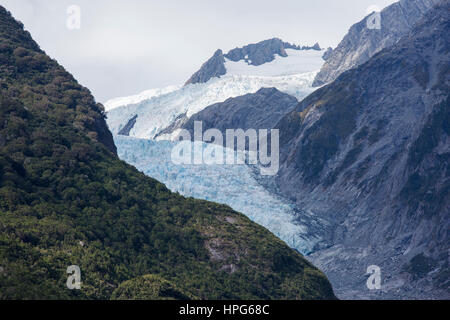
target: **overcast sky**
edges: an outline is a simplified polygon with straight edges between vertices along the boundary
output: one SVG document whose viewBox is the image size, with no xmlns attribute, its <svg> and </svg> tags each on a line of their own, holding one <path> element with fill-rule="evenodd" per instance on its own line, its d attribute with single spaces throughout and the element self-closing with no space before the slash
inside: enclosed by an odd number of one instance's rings
<svg viewBox="0 0 450 320">
<path fill-rule="evenodd" d="M 61 64 L 78 79 L 80 83 L 91 90 L 98 101 L 103 102 L 110 98 L 135 94 L 147 89 L 183 83 L 219 48 L 227 51 L 235 47 L 275 37 L 301 45 L 311 45 L 317 42 L 323 47 L 336 46 L 352 24 L 363 18 L 370 6 L 385 7 L 396 0 L 241 0 L 46 0 L 0 0 L 0 4 L 6 7 L 16 18 L 24 23 L 25 27 L 44 50 Z M 66 24 L 69 17 L 67 10 L 70 5 L 77 5 L 81 10 L 81 20 L 80 29 L 69 29 Z"/>
</svg>

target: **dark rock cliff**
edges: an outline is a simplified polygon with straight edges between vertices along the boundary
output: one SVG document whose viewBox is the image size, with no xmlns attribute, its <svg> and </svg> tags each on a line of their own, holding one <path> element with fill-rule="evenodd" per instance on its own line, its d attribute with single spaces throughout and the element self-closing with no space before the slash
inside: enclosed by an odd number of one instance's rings
<svg viewBox="0 0 450 320">
<path fill-rule="evenodd" d="M 445 4 L 431 11 L 408 34 L 392 47 L 383 50 L 362 65 L 344 73 L 333 82 L 310 95 L 279 122 L 281 141 L 281 163 L 278 184 L 283 193 L 297 202 L 300 207 L 325 219 L 334 229 L 329 238 L 310 258 L 324 270 L 330 278 L 340 298 L 450 298 L 449 269 L 450 192 L 450 100 L 450 4 Z M 383 278 L 382 290 L 369 291 L 365 285 L 367 265 L 381 266 Z"/>
</svg>

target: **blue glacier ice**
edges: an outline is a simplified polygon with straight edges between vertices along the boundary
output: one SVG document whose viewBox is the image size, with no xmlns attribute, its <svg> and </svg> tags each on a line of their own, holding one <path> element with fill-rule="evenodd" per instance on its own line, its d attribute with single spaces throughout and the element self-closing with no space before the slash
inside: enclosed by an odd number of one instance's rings
<svg viewBox="0 0 450 320">
<path fill-rule="evenodd" d="M 235 210 L 244 214 L 253 221 L 265 227 L 293 248 L 306 255 L 312 252 L 314 247 L 321 239 L 318 232 L 314 229 L 314 225 L 320 224 L 314 216 L 299 210 L 286 200 L 268 191 L 257 180 L 253 169 L 246 165 L 209 165 L 205 164 L 197 165 L 175 164 L 171 159 L 171 151 L 176 142 L 166 141 L 157 141 L 124 136 L 114 136 L 119 157 L 123 160 L 134 166 L 145 174 L 162 182 L 171 190 L 185 196 L 208 200 L 227 205 Z"/>
</svg>

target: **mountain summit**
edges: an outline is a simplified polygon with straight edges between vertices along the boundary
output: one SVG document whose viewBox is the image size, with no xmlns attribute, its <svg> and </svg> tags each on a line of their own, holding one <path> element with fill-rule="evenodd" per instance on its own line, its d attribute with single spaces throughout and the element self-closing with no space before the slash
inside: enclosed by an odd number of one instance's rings
<svg viewBox="0 0 450 320">
<path fill-rule="evenodd" d="M 188 118 L 210 105 L 224 101 L 229 98 L 257 92 L 261 88 L 275 88 L 296 98 L 301 99 L 314 90 L 311 85 L 316 74 L 324 62 L 323 58 L 324 52 L 317 43 L 311 47 L 294 45 L 284 42 L 279 39 L 272 39 L 232 50 L 226 54 L 219 50 L 191 78 L 186 85 L 172 86 L 161 89 L 151 89 L 135 96 L 112 99 L 106 103 L 109 127 L 114 134 L 118 134 L 147 139 L 170 140 L 172 130 L 179 127 Z"/>
<path fill-rule="evenodd" d="M 241 61 L 251 66 L 259 66 L 274 61 L 277 55 L 280 57 L 288 57 L 287 49 L 295 50 L 299 51 L 304 50 L 313 50 L 320 51 L 321 49 L 318 43 L 311 47 L 307 46 L 302 47 L 285 42 L 278 38 L 272 38 L 274 39 L 265 40 L 254 44 L 250 44 L 243 47 L 230 50 L 227 54 L 223 54 L 222 50 L 217 50 L 211 58 L 195 73 L 192 76 L 185 84 L 204 83 L 214 77 L 219 77 L 226 74 L 225 62 L 230 61 L 237 62 Z"/>
</svg>

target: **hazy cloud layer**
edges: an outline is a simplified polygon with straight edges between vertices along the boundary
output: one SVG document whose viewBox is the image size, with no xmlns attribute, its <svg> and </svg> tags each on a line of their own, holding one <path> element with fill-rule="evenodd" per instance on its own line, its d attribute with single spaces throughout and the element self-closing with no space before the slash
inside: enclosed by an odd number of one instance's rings
<svg viewBox="0 0 450 320">
<path fill-rule="evenodd" d="M 84 85 L 91 89 L 96 98 L 102 102 L 113 97 L 134 94 L 150 88 L 182 83 L 219 47 L 226 51 L 235 47 L 274 37 L 278 37 L 293 43 L 311 45 L 318 41 L 322 46 L 336 46 L 352 24 L 366 15 L 367 8 L 374 5 L 382 8 L 396 1 L 392 0 L 256 0 L 252 1 L 232 0 L 223 1 L 211 0 L 94 0 L 0 0 L 0 4 L 12 12 L 16 18 L 22 21 L 27 29 L 49 55 L 56 59 Z M 66 27 L 67 9 L 71 5 L 78 5 L 81 9 L 81 30 L 70 30 Z"/>
</svg>

